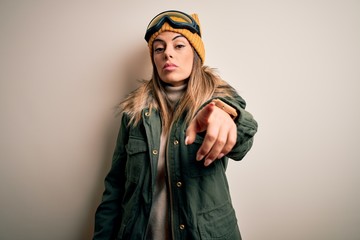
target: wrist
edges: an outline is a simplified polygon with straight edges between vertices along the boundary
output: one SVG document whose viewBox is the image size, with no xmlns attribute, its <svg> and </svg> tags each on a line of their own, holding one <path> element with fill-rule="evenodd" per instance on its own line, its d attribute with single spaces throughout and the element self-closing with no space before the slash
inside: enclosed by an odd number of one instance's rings
<svg viewBox="0 0 360 240">
<path fill-rule="evenodd" d="M 215 106 L 221 109 L 230 115 L 230 116 L 234 121 L 235 119 L 238 115 L 238 114 L 235 108 L 231 107 L 231 106 L 224 102 L 219 99 L 214 99 L 210 102 L 212 102 L 216 105 Z"/>
</svg>

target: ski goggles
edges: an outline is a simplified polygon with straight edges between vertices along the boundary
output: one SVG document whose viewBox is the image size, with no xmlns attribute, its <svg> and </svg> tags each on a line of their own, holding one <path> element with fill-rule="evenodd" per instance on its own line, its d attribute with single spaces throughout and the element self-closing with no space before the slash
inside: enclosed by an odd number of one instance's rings
<svg viewBox="0 0 360 240">
<path fill-rule="evenodd" d="M 158 31 L 159 31 L 162 26 L 165 22 L 168 22 L 171 27 L 179 29 L 186 29 L 192 32 L 198 34 L 201 38 L 200 27 L 193 18 L 189 15 L 185 13 L 179 11 L 173 10 L 169 10 L 171 11 L 166 11 L 159 14 L 152 19 L 149 24 L 145 35 L 145 40 L 148 42 L 152 35 Z M 177 21 L 171 18 L 172 17 L 181 18 L 181 21 Z"/>
</svg>

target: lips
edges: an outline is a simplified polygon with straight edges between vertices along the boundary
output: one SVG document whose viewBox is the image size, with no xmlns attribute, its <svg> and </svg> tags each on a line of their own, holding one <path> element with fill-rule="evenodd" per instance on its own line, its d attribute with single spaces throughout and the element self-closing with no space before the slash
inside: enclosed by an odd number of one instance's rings
<svg viewBox="0 0 360 240">
<path fill-rule="evenodd" d="M 177 68 L 178 66 L 176 64 L 170 63 L 166 63 L 163 68 L 165 70 L 173 70 Z"/>
</svg>

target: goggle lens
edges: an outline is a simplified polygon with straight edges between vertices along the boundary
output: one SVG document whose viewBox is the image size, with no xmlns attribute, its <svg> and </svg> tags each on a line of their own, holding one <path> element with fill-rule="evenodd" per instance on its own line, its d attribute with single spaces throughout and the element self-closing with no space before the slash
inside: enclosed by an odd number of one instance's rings
<svg viewBox="0 0 360 240">
<path fill-rule="evenodd" d="M 164 23 L 167 22 L 174 28 L 184 28 L 189 30 L 194 33 L 196 32 L 199 36 L 201 36 L 200 29 L 199 25 L 196 22 L 192 17 L 185 13 L 178 11 L 172 10 L 174 11 L 169 11 L 163 12 L 154 17 L 150 22 L 147 28 L 145 39 L 147 41 L 149 41 L 150 37 L 161 28 Z M 175 20 L 170 17 L 173 17 L 181 19 L 181 21 L 177 20 Z"/>
</svg>

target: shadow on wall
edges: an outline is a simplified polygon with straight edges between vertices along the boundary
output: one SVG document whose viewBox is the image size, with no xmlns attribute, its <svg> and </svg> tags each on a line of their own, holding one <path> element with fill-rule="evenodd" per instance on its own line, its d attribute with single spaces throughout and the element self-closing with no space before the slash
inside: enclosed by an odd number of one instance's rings
<svg viewBox="0 0 360 240">
<path fill-rule="evenodd" d="M 139 82 L 142 80 L 149 80 L 152 76 L 152 66 L 148 48 L 146 44 L 140 44 L 142 45 L 137 45 L 126 52 L 121 53 L 121 60 L 119 70 L 120 81 L 118 81 L 120 85 L 118 88 L 121 95 L 120 101 L 124 99 L 124 97 L 139 86 Z"/>
<path fill-rule="evenodd" d="M 104 179 L 110 168 L 117 135 L 119 127 L 119 122 L 120 112 L 118 108 L 119 103 L 132 91 L 136 89 L 139 86 L 140 80 L 148 80 L 151 78 L 152 70 L 152 66 L 147 47 L 143 45 L 131 48 L 129 53 L 122 53 L 117 68 L 114 81 L 115 85 L 113 86 L 119 91 L 115 94 L 118 96 L 119 101 L 114 103 L 113 110 L 114 108 L 114 115 L 110 117 L 111 119 L 105 123 L 103 137 L 103 144 L 100 162 L 96 177 L 94 186 L 89 195 L 91 198 L 88 202 L 89 206 L 85 209 L 88 209 L 87 213 L 84 213 L 84 226 L 81 231 L 79 239 L 80 240 L 92 239 L 94 224 L 94 218 L 96 210 L 101 200 L 102 194 L 104 190 Z M 117 120 L 113 121 L 116 116 Z M 116 136 L 114 140 L 114 135 Z"/>
</svg>

